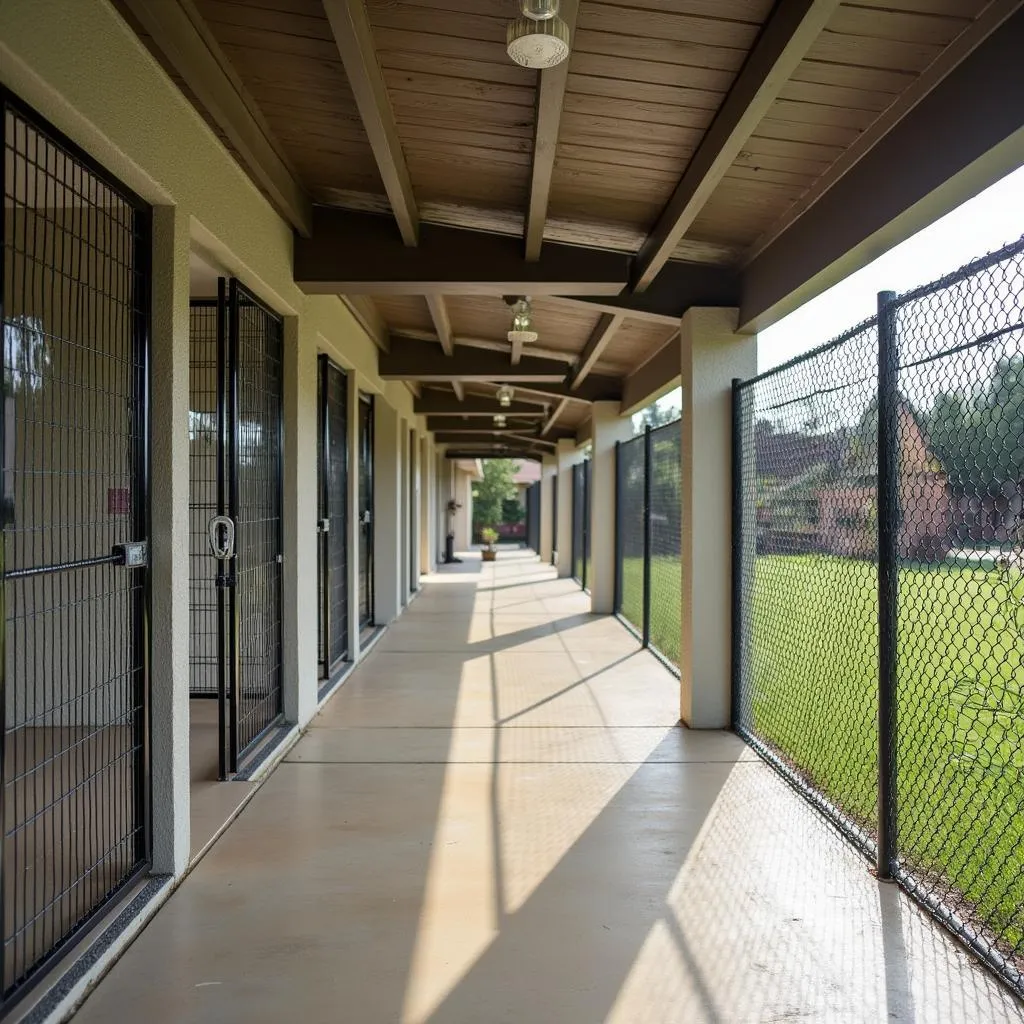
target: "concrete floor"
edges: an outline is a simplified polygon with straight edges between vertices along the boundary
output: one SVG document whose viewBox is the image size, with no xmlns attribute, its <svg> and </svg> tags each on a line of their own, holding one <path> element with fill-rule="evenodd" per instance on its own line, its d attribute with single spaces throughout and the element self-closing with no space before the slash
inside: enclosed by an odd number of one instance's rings
<svg viewBox="0 0 1024 1024">
<path fill-rule="evenodd" d="M 690 733 L 676 727 L 678 683 L 616 621 L 587 615 L 589 599 L 525 553 L 503 553 L 493 568 L 473 559 L 426 580 L 425 591 L 326 707 L 312 727 L 79 1012 L 78 1022 L 272 1022 L 402 1024 L 656 1024 L 729 1021 L 1024 1021 L 1021 1006 L 891 887 L 874 882 L 866 863 L 736 738 L 725 733 Z"/>
</svg>

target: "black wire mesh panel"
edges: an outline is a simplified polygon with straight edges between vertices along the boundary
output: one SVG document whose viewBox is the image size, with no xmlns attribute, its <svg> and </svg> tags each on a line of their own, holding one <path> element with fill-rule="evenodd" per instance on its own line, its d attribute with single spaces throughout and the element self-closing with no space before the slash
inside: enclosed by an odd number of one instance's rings
<svg viewBox="0 0 1024 1024">
<path fill-rule="evenodd" d="M 896 809 L 898 861 L 901 880 L 995 963 L 1021 991 L 1020 971 L 1024 965 L 1024 244 L 1018 243 L 932 286 L 901 298 L 894 308 L 897 363 L 895 441 L 898 481 L 896 668 Z"/>
<path fill-rule="evenodd" d="M 374 543 L 373 520 L 374 505 L 373 498 L 374 482 L 374 408 L 372 396 L 361 394 L 359 412 L 359 454 L 358 458 L 360 527 L 359 534 L 359 621 L 361 630 L 373 625 L 373 547 Z"/>
<path fill-rule="evenodd" d="M 409 437 L 409 593 L 415 593 L 419 588 L 419 521 L 420 495 L 419 474 L 420 452 L 416 432 L 410 429 Z"/>
<path fill-rule="evenodd" d="M 551 565 L 557 565 L 557 560 L 559 539 L 558 520 L 559 516 L 558 501 L 559 486 L 558 482 L 559 478 L 557 471 L 552 480 L 552 544 Z"/>
<path fill-rule="evenodd" d="M 526 504 L 527 526 L 526 541 L 529 548 L 536 552 L 540 551 L 540 524 L 541 484 L 537 482 L 529 486 L 526 493 Z"/>
<path fill-rule="evenodd" d="M 149 211 L 26 110 L 1 94 L 5 157 L 0 161 L 4 417 L 2 423 L 3 537 L 3 703 L 2 992 L 5 1003 L 138 871 L 148 857 L 144 629 L 146 571 L 115 565 L 113 546 L 146 538 L 146 407 Z"/>
<path fill-rule="evenodd" d="M 644 577 L 643 568 L 644 554 L 644 437 L 640 436 L 619 445 L 617 451 L 617 478 L 620 491 L 617 502 L 620 519 L 618 525 L 619 544 L 618 553 L 619 607 L 615 610 L 640 632 L 643 627 Z"/>
<path fill-rule="evenodd" d="M 583 586 L 585 502 L 583 474 L 583 463 L 578 463 L 572 466 L 572 523 L 571 552 L 572 578 Z"/>
<path fill-rule="evenodd" d="M 236 524 L 234 615 L 237 632 L 237 680 L 234 690 L 238 754 L 245 750 L 279 717 L 281 710 L 281 646 L 282 362 L 283 324 L 281 318 L 266 309 L 233 279 L 231 283 L 232 365 L 234 400 L 234 451 L 229 470 L 232 475 L 232 509 Z"/>
<path fill-rule="evenodd" d="M 194 299 L 190 303 L 189 498 L 190 542 L 190 696 L 217 698 L 220 643 L 218 597 L 215 579 L 217 568 L 209 549 L 208 526 L 210 519 L 218 514 L 217 468 L 218 464 L 218 338 L 219 306 L 217 300 Z"/>
<path fill-rule="evenodd" d="M 877 524 L 877 328 L 873 321 L 830 344 L 739 388 L 737 425 L 742 456 L 739 468 L 741 533 L 737 556 L 740 560 L 738 694 L 734 713 L 737 728 L 793 778 L 820 795 L 819 802 L 864 849 L 872 848 L 877 808 L 878 615 Z"/>
<path fill-rule="evenodd" d="M 680 546 L 681 516 L 681 430 L 679 420 L 651 431 L 651 498 L 650 645 L 674 665 L 679 663 L 681 631 L 681 596 L 682 592 Z"/>
<path fill-rule="evenodd" d="M 348 454 L 347 447 L 347 383 L 345 374 L 325 356 L 321 356 L 319 365 L 321 397 L 320 409 L 319 452 L 320 495 L 319 574 L 321 592 L 319 637 L 321 675 L 326 678 L 348 654 L 347 548 Z"/>
</svg>

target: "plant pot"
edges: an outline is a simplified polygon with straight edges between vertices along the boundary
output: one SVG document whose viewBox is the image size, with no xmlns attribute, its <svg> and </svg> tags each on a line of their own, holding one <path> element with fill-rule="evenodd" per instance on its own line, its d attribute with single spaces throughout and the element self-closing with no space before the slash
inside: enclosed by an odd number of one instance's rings
<svg viewBox="0 0 1024 1024">
<path fill-rule="evenodd" d="M 492 562 L 496 560 L 496 552 L 494 549 L 484 548 L 481 553 L 483 562 Z"/>
</svg>

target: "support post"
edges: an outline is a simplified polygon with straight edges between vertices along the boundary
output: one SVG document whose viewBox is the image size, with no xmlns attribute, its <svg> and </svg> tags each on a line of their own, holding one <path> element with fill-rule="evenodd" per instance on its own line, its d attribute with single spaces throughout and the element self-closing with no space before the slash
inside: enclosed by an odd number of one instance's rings
<svg viewBox="0 0 1024 1024">
<path fill-rule="evenodd" d="M 680 709 L 683 722 L 693 728 L 728 728 L 732 718 L 732 662 L 733 648 L 731 614 L 733 607 L 732 454 L 732 379 L 756 374 L 757 338 L 737 333 L 738 310 L 721 308 L 693 308 L 682 317 L 680 335 L 682 392 L 680 491 L 681 495 L 681 564 Z"/>
<path fill-rule="evenodd" d="M 642 610 L 642 643 L 645 648 L 650 647 L 651 615 L 651 572 L 652 550 L 652 522 L 651 518 L 652 494 L 652 429 L 649 423 L 645 426 L 644 443 L 643 514 Z"/>
<path fill-rule="evenodd" d="M 318 697 L 317 644 L 317 618 L 306 613 L 306 609 L 317 607 L 317 468 L 316 464 L 317 400 L 317 359 L 315 335 L 306 330 L 298 317 L 290 316 L 284 320 L 284 392 L 283 398 L 284 436 L 283 466 L 284 470 L 283 519 L 284 554 L 282 588 L 282 638 L 285 651 L 291 654 L 282 661 L 282 701 L 286 720 L 303 727 L 315 713 Z"/>
<path fill-rule="evenodd" d="M 878 660 L 879 687 L 878 706 L 878 807 L 877 876 L 885 881 L 891 878 L 896 855 L 895 700 L 898 597 L 899 480 L 898 397 L 895 292 L 887 291 L 878 294 L 878 398 L 877 451 L 878 473 L 877 490 L 878 512 L 878 619 L 879 637 Z"/>
<path fill-rule="evenodd" d="M 615 541 L 614 557 L 615 561 L 613 613 L 618 614 L 621 610 L 622 601 L 623 533 L 623 492 L 621 446 L 622 442 L 617 440 L 615 444 L 615 510 L 614 519 Z"/>
<path fill-rule="evenodd" d="M 587 499 L 589 510 L 589 544 L 591 559 L 589 569 L 584 568 L 585 584 L 590 591 L 592 612 L 610 615 L 615 609 L 616 593 L 616 450 L 618 443 L 632 436 L 632 419 L 621 416 L 619 402 L 595 402 L 591 407 L 591 453 Z"/>
<path fill-rule="evenodd" d="M 557 467 L 556 479 L 558 520 L 557 525 L 557 574 L 559 578 L 570 578 L 572 574 L 573 493 L 572 466 L 581 459 L 572 438 L 564 438 L 557 441 L 556 455 Z"/>
<path fill-rule="evenodd" d="M 420 517 L 419 564 L 421 576 L 433 571 L 434 557 L 433 532 L 434 510 L 436 504 L 435 493 L 435 461 L 432 447 L 427 437 L 420 437 L 419 443 L 420 489 Z"/>
<path fill-rule="evenodd" d="M 158 385 L 151 388 L 151 621 L 160 625 L 152 631 L 150 697 L 152 865 L 154 874 L 180 875 L 188 866 L 190 855 L 190 719 L 189 694 L 190 627 L 189 502 L 190 476 L 189 460 L 190 348 L 189 299 L 190 223 L 188 213 L 177 207 L 156 207 L 153 219 L 153 268 L 151 355 L 152 379 Z"/>
</svg>

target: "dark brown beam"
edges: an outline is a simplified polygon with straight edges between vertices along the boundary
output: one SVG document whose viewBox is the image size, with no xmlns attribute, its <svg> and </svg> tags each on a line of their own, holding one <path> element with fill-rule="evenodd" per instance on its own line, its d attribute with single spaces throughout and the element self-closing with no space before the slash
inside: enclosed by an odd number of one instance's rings
<svg viewBox="0 0 1024 1024">
<path fill-rule="evenodd" d="M 418 248 L 406 248 L 389 217 L 320 206 L 314 208 L 311 238 L 295 238 L 294 275 L 297 284 L 309 294 L 398 294 L 475 295 L 533 294 L 617 295 L 627 283 L 629 258 L 625 254 L 554 243 L 545 246 L 539 262 L 525 261 L 519 240 L 508 236 L 428 224 L 422 224 Z"/>
<path fill-rule="evenodd" d="M 547 435 L 557 422 L 565 410 L 569 403 L 569 398 L 566 397 L 561 400 L 552 412 L 549 418 L 543 424 L 540 432 L 542 436 Z"/>
<path fill-rule="evenodd" d="M 463 421 L 451 416 L 429 416 L 426 423 L 427 430 L 453 433 L 478 433 L 482 431 L 486 432 L 507 433 L 530 433 L 539 425 L 537 420 L 527 420 L 519 422 L 508 421 L 506 427 L 495 427 L 490 419 L 482 417 L 471 417 Z"/>
<path fill-rule="evenodd" d="M 440 295 L 427 295 L 425 299 L 439 342 L 445 355 L 450 357 L 453 353 L 454 345 L 451 325 L 444 297 Z"/>
<path fill-rule="evenodd" d="M 166 67 L 180 78 L 229 141 L 247 170 L 265 191 L 279 211 L 300 235 L 308 235 L 311 229 L 312 213 L 309 199 L 299 183 L 257 107 L 191 0 L 120 0 L 120 6 L 152 39 L 163 55 Z"/>
<path fill-rule="evenodd" d="M 543 405 L 514 400 L 510 407 L 502 409 L 494 396 L 481 396 L 467 395 L 461 403 L 450 395 L 435 389 L 425 389 L 414 404 L 414 414 L 449 417 L 466 416 L 491 416 L 502 413 L 511 418 L 518 417 L 542 417 L 546 414 Z M 542 403 L 544 399 L 536 399 L 536 403 Z"/>
<path fill-rule="evenodd" d="M 670 261 L 649 288 L 642 293 L 605 297 L 583 296 L 560 296 L 551 300 L 558 302 L 608 314 L 625 314 L 630 317 L 676 326 L 684 313 L 691 307 L 725 307 L 738 306 L 741 295 L 741 275 L 735 268 L 677 261 Z"/>
<path fill-rule="evenodd" d="M 1004 22 L 803 215 L 746 266 L 740 319 L 741 329 L 762 329 L 959 205 L 1024 161 L 1024 77 L 1021 73 L 1021 55 L 1024 51 L 1024 11 L 1019 11 Z"/>
<path fill-rule="evenodd" d="M 591 374 L 574 392 L 564 381 L 556 384 L 548 383 L 531 382 L 516 386 L 517 393 L 525 398 L 530 393 L 541 397 L 562 398 L 588 403 L 598 401 L 619 401 L 622 395 L 623 379 L 597 374 Z"/>
<path fill-rule="evenodd" d="M 625 318 L 622 314 L 602 313 L 596 326 L 585 345 L 574 371 L 570 374 L 569 381 L 571 390 L 578 389 L 599 359 L 605 349 L 619 329 Z"/>
<path fill-rule="evenodd" d="M 540 259 L 548 208 L 553 171 L 570 62 L 566 60 L 554 67 L 539 72 L 529 207 L 525 227 L 525 255 L 528 262 Z M 568 26 L 570 43 L 574 32 L 579 0 L 561 0 L 559 15 Z"/>
<path fill-rule="evenodd" d="M 636 412 L 681 384 L 681 353 L 679 336 L 675 335 L 645 363 L 627 377 L 624 382 L 621 404 L 621 415 L 628 415 Z"/>
<path fill-rule="evenodd" d="M 445 457 L 449 459 L 475 459 L 498 458 L 509 458 L 534 461 L 540 461 L 545 453 L 538 450 L 518 448 L 511 448 L 503 450 L 472 450 L 450 449 L 445 452 Z"/>
<path fill-rule="evenodd" d="M 510 367 L 508 357 L 502 353 L 483 349 L 460 348 L 450 357 L 445 357 L 436 345 L 392 335 L 390 343 L 390 352 L 378 352 L 378 372 L 383 379 L 432 381 L 490 381 L 498 379 L 509 381 L 561 382 L 565 375 L 565 364 L 558 361 L 529 356 L 524 356 L 517 367 Z"/>
<path fill-rule="evenodd" d="M 323 0 L 324 8 L 396 221 L 406 246 L 416 246 L 418 237 L 419 219 L 411 182 L 388 93 L 378 61 L 371 27 L 363 0 Z"/>
<path fill-rule="evenodd" d="M 840 0 L 778 0 L 771 16 L 758 37 L 740 72 L 693 156 L 660 218 L 640 249 L 634 264 L 631 289 L 640 293 L 649 288 L 730 167 L 838 6 Z"/>
<path fill-rule="evenodd" d="M 507 445 L 518 442 L 524 445 L 543 444 L 542 440 L 513 432 L 498 430 L 478 430 L 476 432 L 448 431 L 435 432 L 434 438 L 437 443 L 450 444 L 456 444 L 468 448 L 478 444 L 483 445 Z"/>
</svg>

